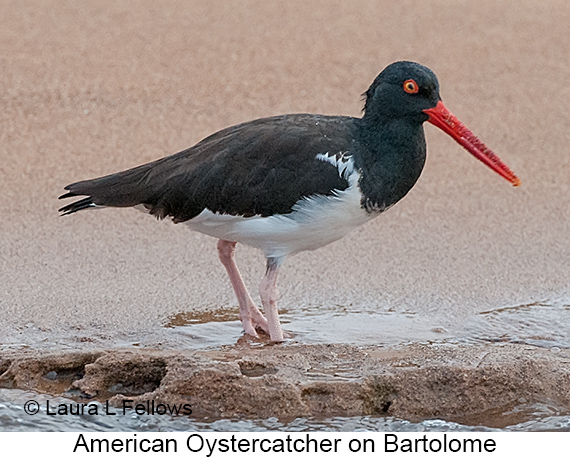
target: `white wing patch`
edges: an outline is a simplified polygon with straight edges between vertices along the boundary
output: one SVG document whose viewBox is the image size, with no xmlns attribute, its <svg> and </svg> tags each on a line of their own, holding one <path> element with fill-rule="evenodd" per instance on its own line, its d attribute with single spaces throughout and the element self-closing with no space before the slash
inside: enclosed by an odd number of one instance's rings
<svg viewBox="0 0 570 457">
<path fill-rule="evenodd" d="M 351 154 L 347 151 L 343 152 L 335 153 L 328 153 L 323 154 L 321 153 L 317 154 L 315 158 L 329 163 L 336 167 L 340 176 L 345 179 L 347 179 L 353 173 L 354 169 L 354 163 Z"/>
</svg>

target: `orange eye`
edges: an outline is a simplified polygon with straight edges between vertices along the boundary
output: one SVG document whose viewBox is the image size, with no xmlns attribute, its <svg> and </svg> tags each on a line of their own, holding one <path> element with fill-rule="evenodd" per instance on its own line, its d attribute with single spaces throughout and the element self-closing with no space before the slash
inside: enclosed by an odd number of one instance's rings
<svg viewBox="0 0 570 457">
<path fill-rule="evenodd" d="M 418 93 L 419 89 L 419 87 L 415 80 L 411 79 L 407 79 L 403 84 L 403 88 L 405 92 L 410 94 L 414 94 Z"/>
</svg>

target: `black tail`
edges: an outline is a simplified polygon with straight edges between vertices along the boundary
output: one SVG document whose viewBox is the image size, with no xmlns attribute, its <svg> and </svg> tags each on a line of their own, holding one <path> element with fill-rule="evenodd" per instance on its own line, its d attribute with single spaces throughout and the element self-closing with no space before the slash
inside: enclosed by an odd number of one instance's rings
<svg viewBox="0 0 570 457">
<path fill-rule="evenodd" d="M 65 189 L 68 193 L 61 195 L 59 199 L 82 196 L 87 197 L 58 209 L 64 216 L 84 209 L 96 207 L 130 207 L 142 204 L 148 208 L 149 212 L 160 219 L 172 214 L 169 199 L 165 196 L 173 191 L 168 185 L 180 181 L 185 175 L 178 170 L 179 167 L 190 171 L 195 167 L 181 165 L 180 162 L 184 162 L 190 149 L 174 155 L 130 169 L 117 173 L 93 179 L 82 181 L 67 185 Z"/>
<path fill-rule="evenodd" d="M 153 170 L 154 163 L 149 163 L 129 170 L 98 178 L 73 183 L 65 187 L 69 192 L 60 196 L 59 199 L 81 196 L 87 197 L 70 204 L 59 209 L 63 216 L 89 208 L 105 206 L 118 207 L 131 207 L 147 201 L 156 190 L 158 180 L 150 179 L 150 174 L 156 174 L 157 170 Z"/>
<path fill-rule="evenodd" d="M 93 201 L 91 197 L 88 197 L 75 202 L 74 202 L 59 209 L 60 212 L 62 212 L 61 216 L 71 214 L 78 211 L 92 207 L 96 207 L 97 206 Z M 78 196 L 70 191 L 68 194 L 60 195 L 59 199 Z"/>
</svg>

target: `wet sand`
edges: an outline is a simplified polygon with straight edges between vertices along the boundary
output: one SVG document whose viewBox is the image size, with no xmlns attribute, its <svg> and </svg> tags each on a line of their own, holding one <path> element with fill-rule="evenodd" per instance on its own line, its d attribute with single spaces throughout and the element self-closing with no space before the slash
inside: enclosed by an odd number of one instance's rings
<svg viewBox="0 0 570 457">
<path fill-rule="evenodd" d="M 176 316 L 224 316 L 238 307 L 215 250 L 215 240 L 133 210 L 108 209 L 59 218 L 57 198 L 66 184 L 128 168 L 182 150 L 222 127 L 260 117 L 291 112 L 360 115 L 360 96 L 383 67 L 395 60 L 414 60 L 431 67 L 439 77 L 442 96 L 448 108 L 496 152 L 521 177 L 522 187 L 514 189 L 438 130 L 427 125 L 428 159 L 422 178 L 406 198 L 388 212 L 330 246 L 288 259 L 280 279 L 281 305 L 286 320 L 285 329 L 297 335 L 286 351 L 312 352 L 316 359 L 323 349 L 295 326 L 306 315 L 393 314 L 416 317 L 416 325 L 457 338 L 453 352 L 425 357 L 426 362 L 408 370 L 423 369 L 435 360 L 450 367 L 474 346 L 462 346 L 458 324 L 499 309 L 537 304 L 558 307 L 557 319 L 565 329 L 570 299 L 570 177 L 568 86 L 570 43 L 567 39 L 570 6 L 565 2 L 519 1 L 515 12 L 509 2 L 393 2 L 226 2 L 215 6 L 210 2 L 139 3 L 93 2 L 87 4 L 4 1 L 0 22 L 1 61 L 0 166 L 0 311 L 3 317 L 0 333 L 3 380 L 18 357 L 40 359 L 55 354 L 88 354 L 134 348 L 134 358 L 147 351 L 168 351 L 168 357 L 189 357 L 196 348 L 191 342 L 192 330 L 171 328 Z M 241 245 L 237 261 L 253 293 L 265 267 L 261 253 Z M 501 354 L 513 383 L 521 373 L 513 364 L 523 346 L 510 342 L 507 328 L 503 339 L 484 348 Z M 401 320 L 401 338 L 388 340 L 403 362 L 418 355 L 418 346 L 404 346 L 418 329 Z M 535 375 L 564 368 L 564 351 L 546 359 Z M 270 360 L 281 348 L 252 346 Z M 352 351 L 366 342 L 347 339 L 342 351 Z M 556 320 L 538 327 L 538 336 L 556 326 Z M 551 347 L 566 347 L 554 335 Z M 386 345 L 380 333 L 371 344 Z M 568 400 L 552 402 L 568 407 Z"/>
</svg>

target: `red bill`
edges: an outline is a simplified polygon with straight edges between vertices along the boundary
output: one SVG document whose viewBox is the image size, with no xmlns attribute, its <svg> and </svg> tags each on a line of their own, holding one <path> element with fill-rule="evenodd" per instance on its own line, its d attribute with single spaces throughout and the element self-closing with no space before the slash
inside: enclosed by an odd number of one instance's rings
<svg viewBox="0 0 570 457">
<path fill-rule="evenodd" d="M 445 106 L 442 101 L 438 101 L 436 107 L 424 110 L 429 117 L 428 121 L 442 130 L 453 138 L 474 156 L 510 182 L 515 186 L 519 186 L 520 182 L 519 178 L 481 141 L 450 112 Z"/>
</svg>

